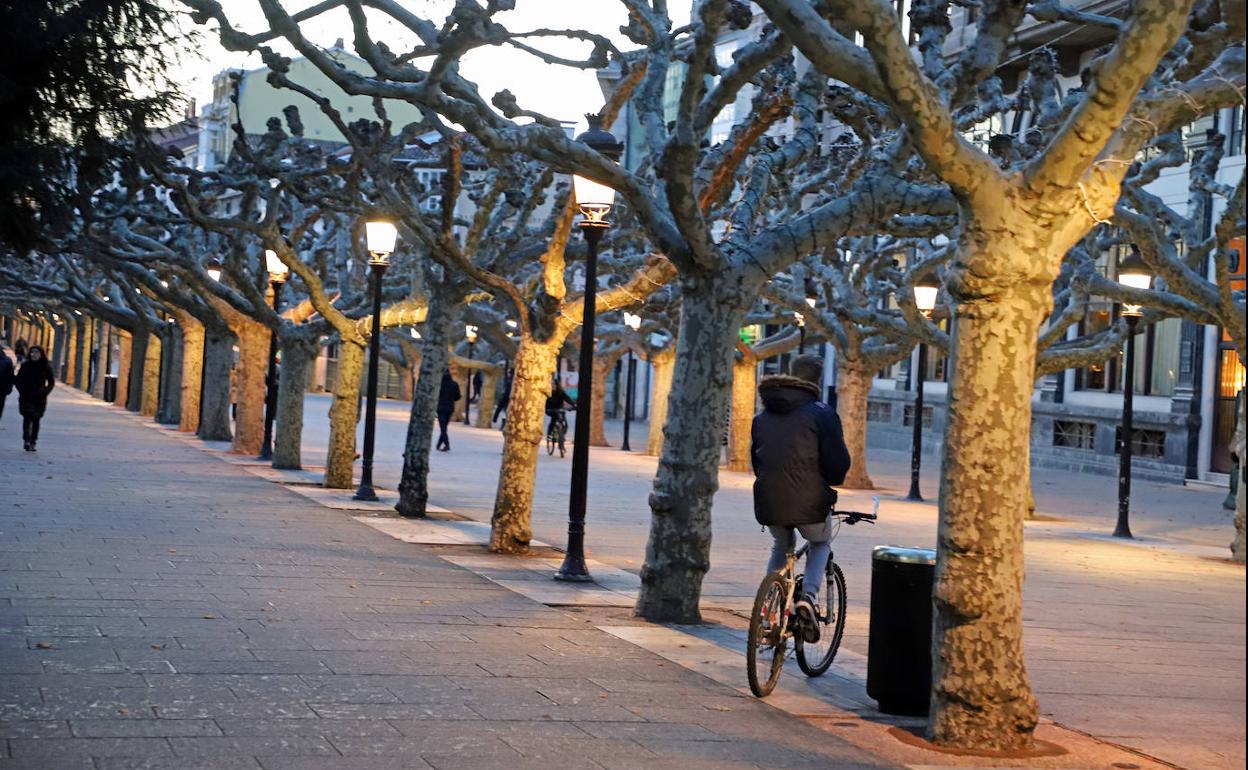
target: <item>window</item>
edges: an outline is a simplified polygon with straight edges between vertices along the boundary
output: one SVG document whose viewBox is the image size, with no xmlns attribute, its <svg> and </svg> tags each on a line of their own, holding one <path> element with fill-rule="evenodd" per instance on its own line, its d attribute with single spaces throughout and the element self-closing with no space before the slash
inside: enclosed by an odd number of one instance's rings
<svg viewBox="0 0 1248 770">
<path fill-rule="evenodd" d="M 892 405 L 890 402 L 874 401 L 868 401 L 866 418 L 868 422 L 888 423 L 892 421 Z"/>
<path fill-rule="evenodd" d="M 1053 439 L 1052 443 L 1054 447 L 1062 447 L 1092 451 L 1095 447 L 1095 424 L 1086 422 L 1068 421 L 1053 421 Z"/>
<path fill-rule="evenodd" d="M 1216 112 L 1201 117 L 1183 128 L 1182 133 L 1187 158 L 1190 161 L 1194 152 L 1205 149 L 1209 146 L 1209 136 L 1218 130 L 1218 116 Z"/>
<path fill-rule="evenodd" d="M 1132 455 L 1136 457 L 1160 459 L 1164 457 L 1165 431 L 1153 430 L 1133 429 Z M 1120 453 L 1122 445 L 1122 427 L 1118 426 L 1115 432 L 1115 454 Z"/>
<path fill-rule="evenodd" d="M 923 424 L 923 429 L 928 430 L 931 428 L 933 419 L 933 407 L 924 405 L 922 414 Z M 914 404 L 905 404 L 903 412 L 903 425 L 908 427 L 913 425 L 913 418 Z"/>
<path fill-rule="evenodd" d="M 1245 127 L 1245 113 L 1243 105 L 1236 105 L 1231 112 L 1228 128 L 1228 146 L 1226 152 L 1226 156 L 1238 156 L 1244 154 Z"/>
</svg>

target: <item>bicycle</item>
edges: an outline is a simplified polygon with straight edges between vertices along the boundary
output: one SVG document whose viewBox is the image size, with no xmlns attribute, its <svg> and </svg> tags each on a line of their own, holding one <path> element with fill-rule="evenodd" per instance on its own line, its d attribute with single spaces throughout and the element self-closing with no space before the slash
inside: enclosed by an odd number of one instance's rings
<svg viewBox="0 0 1248 770">
<path fill-rule="evenodd" d="M 553 455 L 557 446 L 561 458 L 566 456 L 565 440 L 568 427 L 566 412 L 561 409 L 554 412 L 546 435 L 548 455 Z"/>
<path fill-rule="evenodd" d="M 794 650 L 800 669 L 811 678 L 821 676 L 830 666 L 838 650 L 844 630 L 847 595 L 843 572 L 830 554 L 826 572 L 826 587 L 816 605 L 817 620 L 820 626 L 816 643 L 804 642 L 803 635 L 794 631 L 802 622 L 794 612 L 794 597 L 802 591 L 803 576 L 795 574 L 795 565 L 808 551 L 810 543 L 804 543 L 796 552 L 788 551 L 785 568 L 769 573 L 760 584 L 752 609 L 747 640 L 747 675 L 751 691 L 759 698 L 769 695 L 777 684 L 786 657 L 788 640 L 794 639 Z M 852 526 L 862 520 L 873 524 L 878 518 L 879 498 L 874 496 L 872 513 L 850 511 L 830 513 L 839 522 L 830 539 L 836 539 L 841 521 Z M 766 673 L 766 679 L 760 678 L 760 673 Z"/>
</svg>

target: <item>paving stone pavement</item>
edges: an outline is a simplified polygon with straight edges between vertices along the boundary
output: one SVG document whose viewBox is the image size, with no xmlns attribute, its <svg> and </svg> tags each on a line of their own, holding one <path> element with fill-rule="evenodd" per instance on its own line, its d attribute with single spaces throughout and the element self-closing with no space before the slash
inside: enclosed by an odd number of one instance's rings
<svg viewBox="0 0 1248 770">
<path fill-rule="evenodd" d="M 429 548 L 410 545 L 206 455 L 186 443 L 163 438 L 112 409 L 54 392 L 37 455 L 21 451 L 15 414 L 0 422 L 0 760 L 0 768 L 214 768 L 334 768 L 600 768 L 896 767 L 883 759 L 608 634 L 571 614 L 545 607 L 441 559 Z"/>
</svg>

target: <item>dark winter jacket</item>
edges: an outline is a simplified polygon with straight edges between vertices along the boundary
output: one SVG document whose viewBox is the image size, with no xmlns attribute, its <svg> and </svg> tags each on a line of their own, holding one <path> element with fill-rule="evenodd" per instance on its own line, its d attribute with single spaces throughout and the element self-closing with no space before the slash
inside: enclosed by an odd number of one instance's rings
<svg viewBox="0 0 1248 770">
<path fill-rule="evenodd" d="M 12 392 L 15 381 L 15 370 L 12 360 L 4 353 L 0 350 L 0 397 L 4 397 L 8 395 Z"/>
<path fill-rule="evenodd" d="M 459 385 L 452 376 L 449 371 L 444 371 L 442 377 L 439 390 L 436 410 L 438 414 L 449 414 L 454 411 L 456 402 L 460 399 L 462 395 Z"/>
<path fill-rule="evenodd" d="M 834 410 L 818 399 L 819 389 L 815 383 L 785 375 L 766 377 L 758 388 L 765 409 L 753 419 L 751 437 L 751 460 L 756 479 L 754 486 L 755 517 L 762 525 L 793 526 L 818 523 L 825 520 L 837 497 L 832 486 L 842 483 L 851 463 L 839 419 Z"/>
<path fill-rule="evenodd" d="M 572 399 L 562 387 L 561 385 L 556 385 L 551 394 L 547 399 L 545 405 L 545 410 L 548 415 L 562 409 L 565 404 L 572 407 L 576 407 L 576 401 Z"/>
<path fill-rule="evenodd" d="M 28 351 L 28 357 L 17 372 L 15 384 L 19 394 L 19 411 L 24 416 L 36 418 L 42 417 L 46 409 L 47 398 L 54 386 L 53 370 L 44 355 L 37 361 L 31 359 Z M 29 350 L 38 350 L 37 346 Z"/>
</svg>

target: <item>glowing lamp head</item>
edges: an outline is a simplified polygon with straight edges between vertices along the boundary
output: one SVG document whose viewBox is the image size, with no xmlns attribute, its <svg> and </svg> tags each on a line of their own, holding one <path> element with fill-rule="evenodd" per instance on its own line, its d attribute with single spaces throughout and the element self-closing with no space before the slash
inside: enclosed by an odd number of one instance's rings
<svg viewBox="0 0 1248 770">
<path fill-rule="evenodd" d="M 809 308 L 813 309 L 817 306 L 818 294 L 817 286 L 812 278 L 807 278 L 804 282 L 805 303 Z"/>
<path fill-rule="evenodd" d="M 1120 283 L 1126 287 L 1143 290 L 1151 288 L 1152 274 L 1137 248 L 1133 246 L 1130 254 L 1118 267 L 1117 276 Z"/>
<path fill-rule="evenodd" d="M 640 328 L 641 322 L 641 316 L 627 312 L 626 311 L 623 315 L 624 324 L 631 330 L 636 331 Z"/>
<path fill-rule="evenodd" d="M 273 283 L 282 283 L 286 281 L 289 270 L 288 266 L 280 259 L 274 250 L 265 250 L 266 268 L 269 274 L 270 281 Z"/>
<path fill-rule="evenodd" d="M 365 230 L 367 246 L 370 255 L 369 264 L 387 266 L 397 244 L 397 225 L 393 220 L 385 217 L 375 217 L 365 222 Z"/>
<path fill-rule="evenodd" d="M 208 276 L 214 281 L 220 281 L 222 274 L 222 267 L 220 263 L 214 260 L 207 263 L 205 267 L 205 270 Z"/>
<path fill-rule="evenodd" d="M 801 312 L 795 311 L 794 316 L 795 322 L 798 327 L 804 327 L 805 323 L 805 316 Z"/>
<path fill-rule="evenodd" d="M 916 305 L 923 314 L 930 314 L 935 307 L 940 287 L 939 282 L 930 274 L 917 280 L 913 285 L 914 296 Z"/>
<path fill-rule="evenodd" d="M 615 191 L 612 187 L 575 173 L 573 180 L 576 202 L 584 218 L 581 224 L 585 227 L 608 227 L 607 217 L 614 203 Z M 592 114 L 586 116 L 589 127 L 587 131 L 579 135 L 576 139 L 610 160 L 617 163 L 622 153 L 623 147 L 610 132 L 603 128 L 601 116 Z"/>
<path fill-rule="evenodd" d="M 465 335 L 469 344 L 475 344 L 478 338 L 478 327 L 474 325 L 465 325 Z"/>
</svg>

